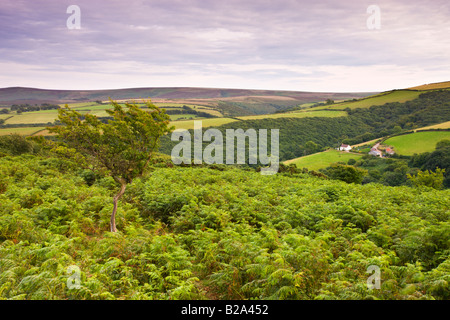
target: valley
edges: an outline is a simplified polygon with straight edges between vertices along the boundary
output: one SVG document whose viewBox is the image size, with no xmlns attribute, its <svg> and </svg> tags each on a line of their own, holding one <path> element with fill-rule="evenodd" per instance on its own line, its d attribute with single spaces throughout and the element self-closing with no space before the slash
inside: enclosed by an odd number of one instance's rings
<svg viewBox="0 0 450 320">
<path fill-rule="evenodd" d="M 369 95 L 362 93 L 358 94 L 308 93 L 302 92 L 188 88 L 128 89 L 112 91 L 74 92 L 62 92 L 44 90 L 8 89 L 0 89 L 0 102 L 8 100 L 18 102 L 24 99 L 55 99 L 56 96 L 68 98 L 81 97 L 98 97 L 96 101 L 58 103 L 58 107 L 66 106 L 82 114 L 90 114 L 106 120 L 108 115 L 105 110 L 112 108 L 108 100 L 103 100 L 106 94 L 114 93 L 119 95 L 122 105 L 127 102 L 136 104 L 141 107 L 145 106 L 143 98 L 123 98 L 133 94 L 152 94 L 151 101 L 157 106 L 166 110 L 175 129 L 194 129 L 194 120 L 201 120 L 203 128 L 248 128 L 252 125 L 261 128 L 269 126 L 273 128 L 280 127 L 287 136 L 280 142 L 282 147 L 281 160 L 286 164 L 294 163 L 312 169 L 324 168 L 334 162 L 346 162 L 350 159 L 348 154 L 325 151 L 329 148 L 335 149 L 337 144 L 347 142 L 354 146 L 355 156 L 361 157 L 369 152 L 374 143 L 381 140 L 393 146 L 399 155 L 411 156 L 415 153 L 432 152 L 437 141 L 448 138 L 448 131 L 410 135 L 388 138 L 399 130 L 404 132 L 426 130 L 447 130 L 449 126 L 448 106 L 439 114 L 428 120 L 430 125 L 424 127 L 420 121 L 417 125 L 404 122 L 393 131 L 373 132 L 375 126 L 357 113 L 367 113 L 378 105 L 380 110 L 413 103 L 422 94 L 444 90 L 441 95 L 449 91 L 447 82 L 404 89 L 395 90 Z M 16 108 L 4 106 L 0 118 L 1 124 L 0 135 L 15 133 L 27 136 L 49 136 L 46 126 L 53 125 L 58 116 L 57 109 L 21 112 L 17 110 L 20 105 L 14 104 Z M 303 145 L 309 141 L 314 144 L 313 150 L 304 150 Z M 335 133 L 328 132 L 330 127 L 344 127 Z M 303 127 L 320 133 L 317 137 L 311 132 L 304 132 Z M 168 153 L 172 144 L 168 143 L 161 151 Z M 413 138 L 421 135 L 425 138 L 417 140 Z M 379 112 L 375 110 L 372 114 L 378 117 Z M 378 125 L 381 118 L 373 121 Z M 295 143 L 291 137 L 298 137 Z M 305 153 L 315 153 L 304 157 Z M 334 102 L 335 96 L 341 99 Z M 408 115 L 403 112 L 403 119 Z M 13 92 L 21 92 L 14 96 Z M 352 95 L 352 99 L 344 98 Z M 312 99 L 324 99 L 319 101 Z"/>
<path fill-rule="evenodd" d="M 252 95 L 251 104 L 221 99 L 202 104 L 190 100 L 154 100 L 156 105 L 165 109 L 172 125 L 192 132 L 194 120 L 202 120 L 203 129 L 214 128 L 223 134 L 230 129 L 278 129 L 280 165 L 276 175 L 260 175 L 261 166 L 247 163 L 240 165 L 208 164 L 174 164 L 170 156 L 174 143 L 167 134 L 161 137 L 159 152 L 152 155 L 146 172 L 130 181 L 117 208 L 116 196 L 119 183 L 107 172 L 86 167 L 77 155 L 63 145 L 53 144 L 58 136 L 48 132 L 57 124 L 57 109 L 31 111 L 20 105 L 2 106 L 0 137 L 0 299 L 157 300 L 288 300 L 364 300 L 369 299 L 392 300 L 448 300 L 449 249 L 450 157 L 450 90 L 431 90 L 379 94 L 350 102 L 331 102 L 328 94 L 320 100 L 277 105 L 261 102 L 259 111 Z M 105 110 L 112 107 L 107 101 L 67 102 L 69 108 L 84 117 L 92 115 L 105 122 L 113 119 Z M 368 287 L 368 270 L 375 266 L 382 274 L 379 290 Z M 78 271 L 80 286 L 72 289 L 66 269 L 75 266 Z M 368 154 L 374 146 L 384 153 L 390 146 L 395 152 L 391 155 L 375 156 Z M 109 231 L 112 209 L 117 210 L 117 231 Z M 134 151 L 111 153 L 110 161 Z M 148 108 L 143 102 L 136 100 L 137 110 Z M 111 146 L 116 149 L 123 137 L 119 136 Z M 124 108 L 128 99 L 119 102 Z M 336 150 L 349 147 L 349 151 Z"/>
</svg>

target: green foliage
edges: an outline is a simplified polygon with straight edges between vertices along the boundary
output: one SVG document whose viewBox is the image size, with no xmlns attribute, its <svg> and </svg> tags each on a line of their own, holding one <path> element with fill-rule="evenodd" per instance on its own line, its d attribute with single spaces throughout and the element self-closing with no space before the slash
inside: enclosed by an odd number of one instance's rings
<svg viewBox="0 0 450 320">
<path fill-rule="evenodd" d="M 34 152 L 33 146 L 32 142 L 28 141 L 24 136 L 17 134 L 9 134 L 11 135 L 0 136 L 0 154 L 17 155 Z"/>
<path fill-rule="evenodd" d="M 436 143 L 436 149 L 441 149 L 445 148 L 450 147 L 450 140 L 448 139 L 444 139 Z"/>
<path fill-rule="evenodd" d="M 419 170 L 415 176 L 408 174 L 408 179 L 412 182 L 414 186 L 418 187 L 421 186 L 425 186 L 430 187 L 436 189 L 441 189 L 443 188 L 443 184 L 445 169 L 443 169 L 437 168 L 435 172 L 430 172 L 429 170 L 425 171 L 421 171 Z"/>
<path fill-rule="evenodd" d="M 59 110 L 58 120 L 64 125 L 47 128 L 51 132 L 56 133 L 61 143 L 58 147 L 63 148 L 75 155 L 81 155 L 86 164 L 92 165 L 94 169 L 104 170 L 115 179 L 130 182 L 137 176 L 142 175 L 154 151 L 158 146 L 159 138 L 170 131 L 169 125 L 169 117 L 165 112 L 149 102 L 146 104 L 149 111 L 140 109 L 136 104 L 125 104 L 127 111 L 118 103 L 111 101 L 114 109 L 105 111 L 114 119 L 104 123 L 95 116 L 89 114 L 83 115 L 67 107 Z"/>
<path fill-rule="evenodd" d="M 336 163 L 327 168 L 323 170 L 326 175 L 332 179 L 339 180 L 349 183 L 361 183 L 364 177 L 367 173 L 367 171 L 350 165 L 338 164 Z"/>
<path fill-rule="evenodd" d="M 89 114 L 83 115 L 67 107 L 58 111 L 58 118 L 62 125 L 48 128 L 49 131 L 57 134 L 58 143 L 53 150 L 56 154 L 73 160 L 82 167 L 88 167 L 96 172 L 89 176 L 84 174 L 85 182 L 92 184 L 96 174 L 108 174 L 121 186 L 120 190 L 114 198 L 114 204 L 111 216 L 111 231 L 116 232 L 116 225 L 115 218 L 118 201 L 124 193 L 127 185 L 132 182 L 134 178 L 142 176 L 150 161 L 154 151 L 158 146 L 160 137 L 170 132 L 174 127 L 169 127 L 169 117 L 165 112 L 149 102 L 146 105 L 148 110 L 143 110 L 135 104 L 125 104 L 126 110 L 119 104 L 111 100 L 114 109 L 105 111 L 113 118 L 105 124 L 94 115 Z"/>
<path fill-rule="evenodd" d="M 377 184 L 360 185 L 318 178 L 300 171 L 284 171 L 272 176 L 263 176 L 257 172 L 233 168 L 179 167 L 164 167 L 165 157 L 152 159 L 150 164 L 155 170 L 136 179 L 130 184 L 119 211 L 117 224 L 120 232 L 107 233 L 114 189 L 109 176 L 89 180 L 77 167 L 60 166 L 61 159 L 22 155 L 15 157 L 7 156 L 0 158 L 0 181 L 4 182 L 0 195 L 0 298 L 7 299 L 346 299 L 449 299 L 450 243 L 449 191 L 426 188 L 388 187 Z M 381 271 L 381 289 L 370 289 L 366 286 L 369 265 L 377 265 Z M 68 288 L 69 266 L 77 266 L 80 271 L 80 288 Z"/>
</svg>

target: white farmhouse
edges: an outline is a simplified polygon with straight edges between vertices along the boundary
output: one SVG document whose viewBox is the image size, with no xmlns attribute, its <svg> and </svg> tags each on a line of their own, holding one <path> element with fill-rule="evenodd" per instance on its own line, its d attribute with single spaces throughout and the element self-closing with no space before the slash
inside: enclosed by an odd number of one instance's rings
<svg viewBox="0 0 450 320">
<path fill-rule="evenodd" d="M 339 148 L 340 151 L 349 151 L 353 148 L 351 146 L 346 144 L 342 144 Z"/>
</svg>

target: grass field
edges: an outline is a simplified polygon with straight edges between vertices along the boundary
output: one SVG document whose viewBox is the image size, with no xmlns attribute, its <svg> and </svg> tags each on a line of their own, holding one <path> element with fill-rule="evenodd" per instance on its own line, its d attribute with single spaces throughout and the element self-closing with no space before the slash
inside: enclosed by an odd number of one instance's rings
<svg viewBox="0 0 450 320">
<path fill-rule="evenodd" d="M 58 116 L 58 110 L 44 110 L 40 111 L 27 112 L 20 114 L 11 114 L 1 115 L 0 119 L 3 119 L 10 118 L 4 122 L 7 124 L 32 124 L 45 123 L 45 124 L 54 122 Z M 88 113 L 94 115 L 98 117 L 106 117 L 110 116 L 105 110 L 110 108 L 110 105 L 104 105 L 92 104 L 88 105 L 84 104 L 83 105 L 79 104 L 72 104 L 69 106 L 76 111 L 82 114 Z M 173 122 L 181 118 L 193 119 L 198 116 L 191 114 L 176 114 L 170 116 Z M 206 112 L 215 115 L 222 115 L 218 111 L 201 107 L 203 108 L 197 108 L 198 111 Z M 186 124 L 181 124 L 182 127 Z M 170 108 L 171 111 L 175 109 Z M 225 124 L 228 121 L 224 121 Z M 217 122 L 221 122 L 220 120 Z"/>
<path fill-rule="evenodd" d="M 95 102 L 84 102 L 80 103 L 70 103 L 66 105 L 70 108 L 74 108 L 90 106 L 99 105 Z M 60 107 L 63 107 L 67 104 L 59 104 Z"/>
<path fill-rule="evenodd" d="M 299 112 L 281 113 L 261 115 L 243 116 L 238 118 L 242 120 L 255 120 L 271 118 L 271 119 L 280 118 L 284 118 L 288 117 L 293 118 L 319 117 L 330 117 L 330 118 L 347 116 L 348 114 L 344 111 L 297 111 Z"/>
<path fill-rule="evenodd" d="M 220 117 L 223 115 L 217 110 L 215 110 L 208 107 L 193 104 L 173 103 L 154 103 L 154 105 L 167 110 L 182 110 L 182 106 L 187 106 L 197 111 L 205 112 L 218 117 Z M 71 109 L 72 108 L 77 111 L 99 111 L 107 109 L 112 109 L 112 105 L 108 104 L 86 103 L 76 103 L 68 105 Z M 145 108 L 146 104 L 144 103 L 135 103 L 139 106 Z M 125 104 L 120 104 L 123 106 Z"/>
<path fill-rule="evenodd" d="M 293 117 L 297 118 L 314 117 L 338 117 L 347 116 L 347 113 L 344 111 L 316 111 L 312 112 L 303 112 L 289 113 L 271 114 L 263 115 L 247 116 L 237 117 L 238 119 L 245 120 L 255 120 L 273 118 Z M 210 118 L 208 119 L 202 119 L 202 127 L 219 126 L 228 123 L 233 122 L 238 120 L 230 118 Z M 178 129 L 194 129 L 194 120 L 181 120 L 179 121 L 174 121 L 172 124 Z"/>
<path fill-rule="evenodd" d="M 46 128 L 42 127 L 25 127 L 23 128 L 1 128 L 0 131 L 0 136 L 3 135 L 13 134 L 16 133 L 22 135 L 32 135 L 37 132 Z"/>
<path fill-rule="evenodd" d="M 80 111 L 99 110 L 111 109 L 114 108 L 110 105 L 102 105 L 95 104 L 91 105 L 75 107 L 70 106 L 70 108 L 76 111 Z"/>
<path fill-rule="evenodd" d="M 325 151 L 298 158 L 285 161 L 284 164 L 290 164 L 294 163 L 299 168 L 307 168 L 310 170 L 316 170 L 328 167 L 330 164 L 341 161 L 347 163 L 348 159 L 352 159 L 359 160 L 363 155 L 344 152 L 339 151 L 332 149 Z"/>
<path fill-rule="evenodd" d="M 43 111 L 27 112 L 20 114 L 11 114 L 12 116 L 10 119 L 6 120 L 5 124 L 30 124 L 43 123 L 47 124 L 49 122 L 53 122 L 57 117 L 57 111 L 55 110 L 49 110 L 45 112 Z"/>
<path fill-rule="evenodd" d="M 197 115 L 191 114 L 179 114 L 175 115 L 170 115 L 170 119 L 173 121 L 178 121 L 180 118 L 193 119 L 197 118 Z M 180 121 L 182 121 L 181 119 Z"/>
<path fill-rule="evenodd" d="M 368 98 L 360 99 L 356 101 L 343 103 L 338 103 L 327 106 L 321 106 L 314 108 L 309 109 L 312 110 L 335 109 L 343 109 L 348 108 L 352 109 L 361 108 L 368 108 L 374 105 L 384 105 L 385 103 L 396 102 L 400 102 L 400 103 L 412 100 L 418 97 L 421 92 L 416 91 L 404 90 L 397 90 L 386 93 L 382 93 Z"/>
<path fill-rule="evenodd" d="M 228 118 L 209 118 L 207 119 L 201 119 L 203 129 L 204 127 L 219 126 L 228 123 L 230 123 L 239 120 Z M 175 125 L 175 129 L 194 129 L 194 120 L 182 120 L 178 121 L 175 121 L 171 123 L 171 125 Z"/>
<path fill-rule="evenodd" d="M 410 134 L 402 135 L 390 138 L 386 140 L 383 144 L 386 145 L 393 146 L 396 153 L 403 155 L 412 155 L 415 153 L 420 154 L 418 153 L 430 152 L 435 151 L 436 143 L 444 139 L 450 139 L 450 131 L 430 131 L 428 132 L 418 132 Z"/>
<path fill-rule="evenodd" d="M 415 131 L 419 130 L 436 129 L 449 129 L 450 127 L 450 121 L 448 121 L 446 122 L 434 125 L 421 128 L 415 130 Z"/>
</svg>

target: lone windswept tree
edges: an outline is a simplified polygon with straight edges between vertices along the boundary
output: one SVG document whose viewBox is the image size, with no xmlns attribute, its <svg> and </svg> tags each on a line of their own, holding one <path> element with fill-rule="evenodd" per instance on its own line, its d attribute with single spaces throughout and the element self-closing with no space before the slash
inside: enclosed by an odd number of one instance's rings
<svg viewBox="0 0 450 320">
<path fill-rule="evenodd" d="M 50 132 L 55 133 L 59 143 L 54 150 L 59 154 L 73 158 L 81 165 L 94 171 L 110 175 L 117 183 L 120 188 L 113 200 L 113 209 L 110 220 L 110 232 L 116 232 L 116 215 L 118 202 L 124 193 L 128 184 L 132 183 L 133 179 L 142 175 L 147 167 L 154 152 L 159 145 L 160 137 L 172 131 L 173 127 L 169 126 L 170 117 L 166 114 L 164 109 L 160 109 L 149 101 L 146 102 L 147 110 L 141 109 L 135 104 L 125 103 L 125 107 L 110 99 L 113 109 L 105 111 L 113 118 L 106 123 L 102 122 L 94 115 L 87 114 L 83 115 L 65 106 L 58 111 L 58 119 L 62 125 L 47 128 Z"/>
</svg>

